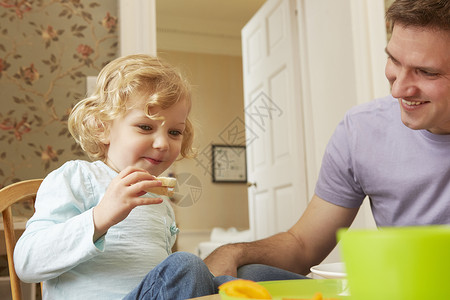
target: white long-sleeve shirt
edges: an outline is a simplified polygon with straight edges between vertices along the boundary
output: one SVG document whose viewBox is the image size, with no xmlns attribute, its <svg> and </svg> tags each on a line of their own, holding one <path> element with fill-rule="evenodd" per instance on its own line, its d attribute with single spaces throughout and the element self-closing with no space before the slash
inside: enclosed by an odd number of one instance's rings
<svg viewBox="0 0 450 300">
<path fill-rule="evenodd" d="M 16 245 L 14 255 L 15 268 L 20 278 L 27 282 L 44 282 L 44 299 L 121 299 L 140 283 L 146 274 L 169 255 L 176 238 L 176 230 L 174 213 L 167 197 L 161 204 L 136 207 L 126 219 L 110 228 L 106 234 L 94 243 L 93 239 L 94 229 L 92 210 L 102 198 L 108 185 L 117 173 L 102 162 L 88 162 L 79 160 L 68 162 L 58 169 L 50 173 L 44 180 L 38 192 L 35 206 L 36 212 L 28 222 L 26 229 Z"/>
</svg>

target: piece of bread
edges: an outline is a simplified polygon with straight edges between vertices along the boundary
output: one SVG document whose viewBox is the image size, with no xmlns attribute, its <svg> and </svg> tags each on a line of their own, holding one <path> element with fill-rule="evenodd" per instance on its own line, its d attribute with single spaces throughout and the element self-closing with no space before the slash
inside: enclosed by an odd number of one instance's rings
<svg viewBox="0 0 450 300">
<path fill-rule="evenodd" d="M 149 188 L 145 191 L 147 192 L 160 195 L 164 195 L 170 197 L 173 195 L 173 188 L 175 187 L 176 183 L 176 178 L 170 177 L 157 177 L 156 180 L 162 182 L 162 186 Z"/>
<path fill-rule="evenodd" d="M 167 187 L 171 187 L 171 188 L 175 187 L 176 183 L 176 178 L 170 177 L 157 177 L 156 180 L 162 182 L 162 186 Z"/>
</svg>

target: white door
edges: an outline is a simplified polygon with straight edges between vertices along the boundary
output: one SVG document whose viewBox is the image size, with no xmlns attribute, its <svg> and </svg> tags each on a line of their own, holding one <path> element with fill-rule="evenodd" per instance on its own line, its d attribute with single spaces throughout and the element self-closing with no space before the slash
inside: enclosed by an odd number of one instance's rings
<svg viewBox="0 0 450 300">
<path fill-rule="evenodd" d="M 295 223 L 306 207 L 308 200 L 306 177 L 303 122 L 302 117 L 301 81 L 299 67 L 295 0 L 268 0 L 242 30 L 243 65 L 248 175 L 248 181 L 253 184 L 249 189 L 249 210 L 250 228 L 255 238 L 259 239 L 287 229 Z"/>
</svg>

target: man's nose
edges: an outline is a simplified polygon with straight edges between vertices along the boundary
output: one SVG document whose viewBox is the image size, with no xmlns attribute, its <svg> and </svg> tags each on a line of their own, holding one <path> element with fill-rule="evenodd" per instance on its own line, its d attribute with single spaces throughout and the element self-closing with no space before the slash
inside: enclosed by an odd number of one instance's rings
<svg viewBox="0 0 450 300">
<path fill-rule="evenodd" d="M 398 98 L 405 98 L 413 96 L 416 92 L 417 88 L 415 84 L 414 77 L 409 71 L 405 70 L 399 70 L 394 76 L 394 77 L 392 81 L 391 92 L 393 97 Z"/>
</svg>

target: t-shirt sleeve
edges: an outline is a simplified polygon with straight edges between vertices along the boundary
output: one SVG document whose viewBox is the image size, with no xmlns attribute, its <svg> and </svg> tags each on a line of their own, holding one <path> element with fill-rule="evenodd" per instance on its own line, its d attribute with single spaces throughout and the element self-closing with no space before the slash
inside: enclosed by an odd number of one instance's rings
<svg viewBox="0 0 450 300">
<path fill-rule="evenodd" d="M 103 251 L 103 239 L 98 241 L 94 245 L 93 238 L 94 228 L 92 210 L 93 193 L 89 186 L 90 185 L 88 176 L 84 176 L 81 170 L 74 161 L 49 174 L 44 180 L 38 192 L 36 202 L 36 211 L 32 218 L 28 221 L 26 229 L 16 245 L 14 256 L 16 271 L 23 281 L 37 282 L 53 278 L 63 273 L 77 265 L 97 255 Z"/>
<path fill-rule="evenodd" d="M 347 114 L 342 122 L 340 122 L 332 136 L 326 148 L 322 162 L 318 180 L 315 189 L 316 195 L 329 202 L 341 206 L 351 208 L 359 207 L 362 204 L 365 194 L 361 187 L 355 174 L 355 160 L 354 153 L 357 131 L 353 129 L 351 120 Z"/>
</svg>

